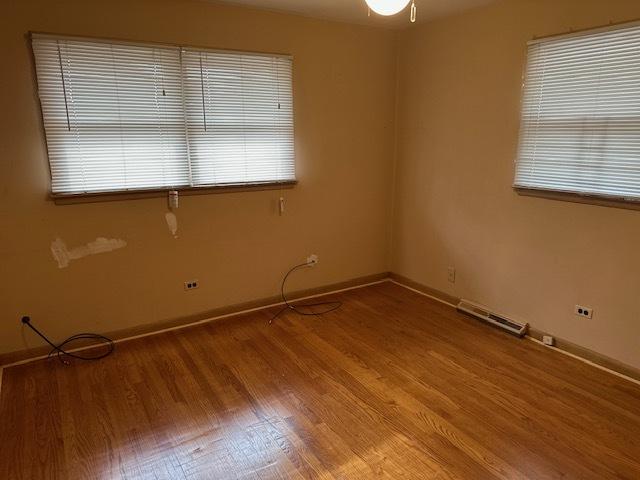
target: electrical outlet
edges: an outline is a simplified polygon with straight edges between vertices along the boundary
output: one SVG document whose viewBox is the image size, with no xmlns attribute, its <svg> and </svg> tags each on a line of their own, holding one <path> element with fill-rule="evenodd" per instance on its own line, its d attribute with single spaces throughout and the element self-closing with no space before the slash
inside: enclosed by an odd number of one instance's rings
<svg viewBox="0 0 640 480">
<path fill-rule="evenodd" d="M 455 283 L 456 279 L 456 271 L 455 267 L 450 266 L 449 268 L 448 266 L 448 281 L 451 283 Z"/>
<path fill-rule="evenodd" d="M 543 336 L 543 341 L 544 345 L 550 346 L 554 346 L 555 345 L 555 341 L 554 337 L 546 335 Z"/>
<path fill-rule="evenodd" d="M 319 262 L 319 258 L 318 255 L 314 254 L 311 254 L 311 255 L 307 257 L 307 261 L 306 263 L 310 266 L 314 266 Z"/>
<path fill-rule="evenodd" d="M 587 307 L 579 305 L 576 305 L 574 311 L 575 315 L 582 317 L 591 319 L 593 316 L 593 310 L 591 307 Z"/>
<path fill-rule="evenodd" d="M 184 290 L 190 290 L 197 289 L 199 286 L 199 281 L 197 280 L 192 280 L 184 282 Z"/>
</svg>

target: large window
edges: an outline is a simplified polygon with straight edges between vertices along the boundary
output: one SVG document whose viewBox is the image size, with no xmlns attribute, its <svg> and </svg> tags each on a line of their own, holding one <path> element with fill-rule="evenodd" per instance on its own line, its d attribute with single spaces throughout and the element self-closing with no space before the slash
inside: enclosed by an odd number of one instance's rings
<svg viewBox="0 0 640 480">
<path fill-rule="evenodd" d="M 59 195 L 190 187 L 283 183 L 295 181 L 293 136 L 292 63 L 291 57 L 237 52 L 204 50 L 170 46 L 79 39 L 34 34 L 32 40 L 52 178 L 52 193 Z"/>
<path fill-rule="evenodd" d="M 640 197 L 640 25 L 628 25 L 621 27 L 534 41 L 530 43 L 524 90 L 520 144 L 515 179 L 515 187 L 592 195 L 638 201 Z"/>
</svg>

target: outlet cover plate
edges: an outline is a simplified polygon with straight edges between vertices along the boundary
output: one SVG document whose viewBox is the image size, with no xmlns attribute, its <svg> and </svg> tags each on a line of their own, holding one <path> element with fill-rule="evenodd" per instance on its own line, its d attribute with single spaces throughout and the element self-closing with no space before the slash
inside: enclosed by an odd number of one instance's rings
<svg viewBox="0 0 640 480">
<path fill-rule="evenodd" d="M 593 316 L 593 310 L 591 307 L 587 307 L 579 305 L 575 305 L 574 311 L 575 315 L 585 318 L 591 319 Z"/>
<path fill-rule="evenodd" d="M 448 275 L 448 281 L 451 283 L 455 283 L 456 279 L 456 271 L 455 267 L 450 266 L 447 271 Z"/>
</svg>

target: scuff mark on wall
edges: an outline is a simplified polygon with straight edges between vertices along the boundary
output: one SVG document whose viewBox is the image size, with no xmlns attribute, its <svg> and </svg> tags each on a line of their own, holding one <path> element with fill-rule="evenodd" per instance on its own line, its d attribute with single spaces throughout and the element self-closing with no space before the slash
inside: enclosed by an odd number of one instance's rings
<svg viewBox="0 0 640 480">
<path fill-rule="evenodd" d="M 176 215 L 172 212 L 167 212 L 165 215 L 165 219 L 170 232 L 176 240 L 178 237 L 177 233 L 178 229 L 178 224 Z"/>
<path fill-rule="evenodd" d="M 89 242 L 88 244 L 75 247 L 69 250 L 65 242 L 60 238 L 56 238 L 51 244 L 51 250 L 54 258 L 57 262 L 59 268 L 66 268 L 72 260 L 76 260 L 86 256 L 109 252 L 124 247 L 128 244 L 122 239 L 110 239 L 102 237 L 98 237 L 95 241 Z"/>
</svg>

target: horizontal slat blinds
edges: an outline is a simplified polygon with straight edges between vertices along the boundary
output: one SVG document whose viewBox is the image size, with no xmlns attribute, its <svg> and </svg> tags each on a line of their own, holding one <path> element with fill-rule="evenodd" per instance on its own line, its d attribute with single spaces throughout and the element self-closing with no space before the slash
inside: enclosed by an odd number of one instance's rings
<svg viewBox="0 0 640 480">
<path fill-rule="evenodd" d="M 181 47 L 78 39 L 35 34 L 32 40 L 52 178 L 52 193 L 57 194 L 73 194 L 166 188 L 295 181 L 293 135 L 292 62 L 289 57 L 246 53 L 186 49 Z"/>
<path fill-rule="evenodd" d="M 39 93 L 41 101 L 51 170 L 53 193 L 72 193 L 131 190 L 149 188 L 189 185 L 189 170 L 185 133 L 179 49 L 169 48 L 103 43 L 34 36 L 33 47 L 36 60 Z"/>
<path fill-rule="evenodd" d="M 520 145 L 516 169 L 515 186 L 529 188 L 634 199 L 640 199 L 640 26 L 628 26 L 618 29 L 540 41 L 530 44 L 524 91 Z"/>
<path fill-rule="evenodd" d="M 192 165 L 193 182 L 199 185 L 265 182 L 269 180 L 286 181 L 295 179 L 294 164 L 291 58 L 236 53 L 184 50 L 183 57 L 187 119 Z"/>
</svg>

